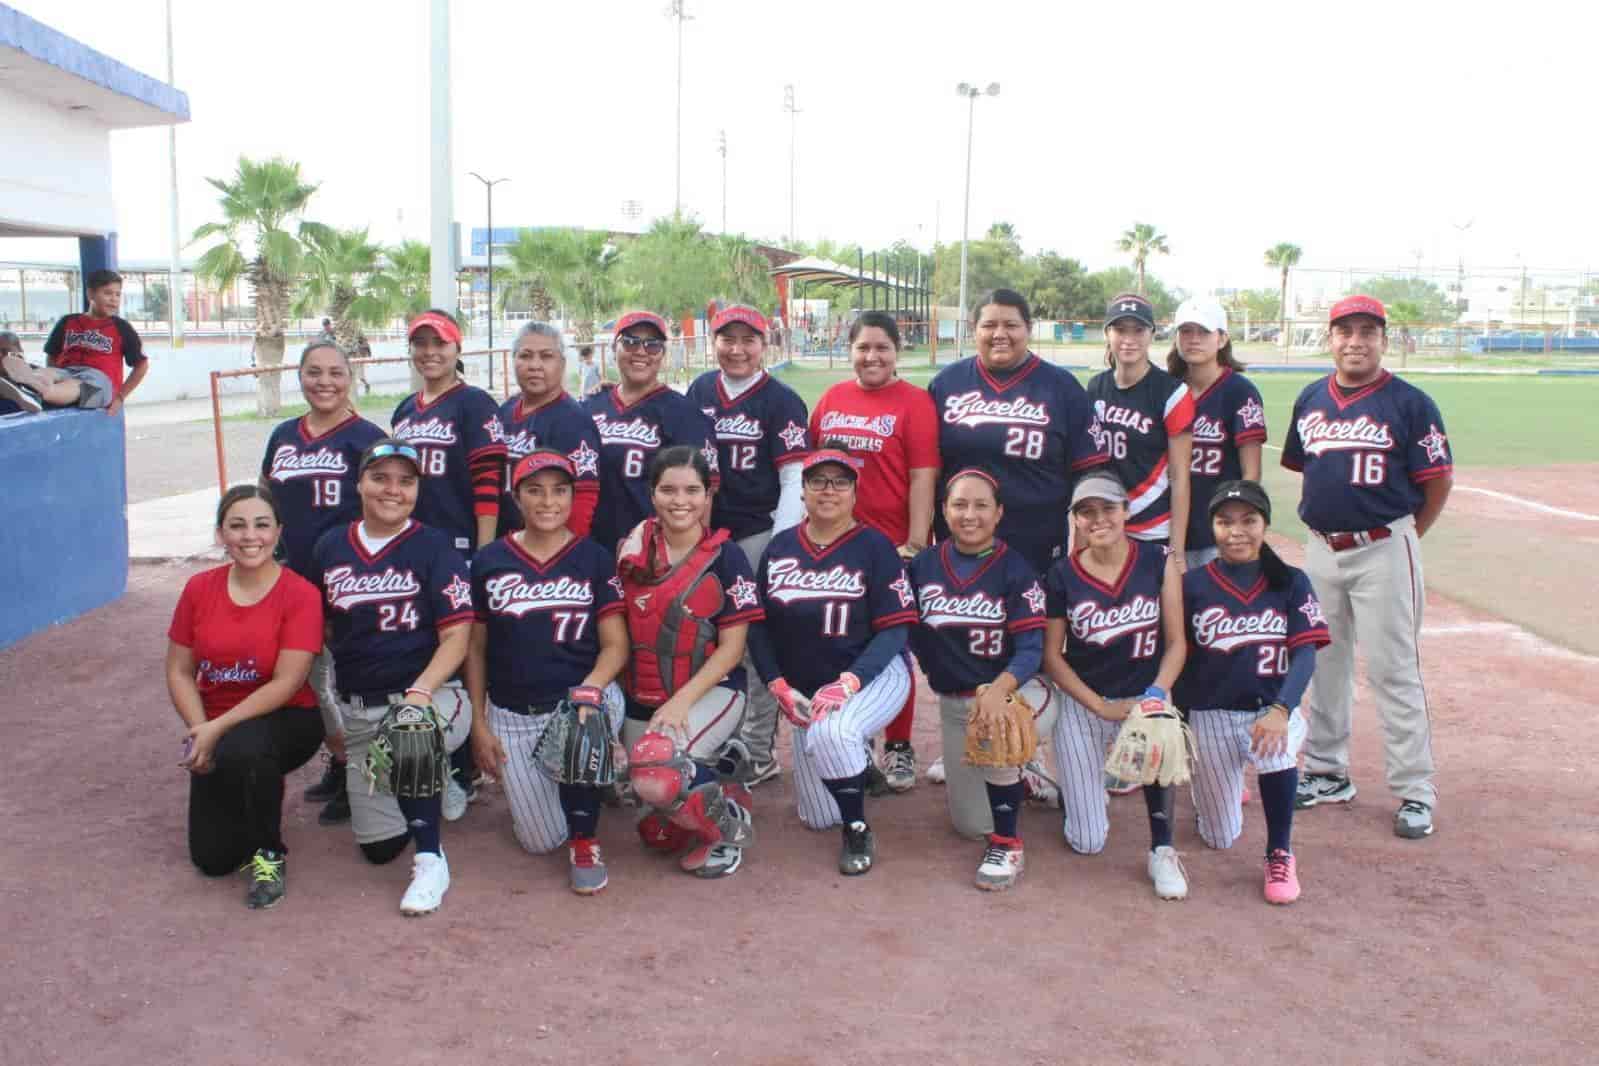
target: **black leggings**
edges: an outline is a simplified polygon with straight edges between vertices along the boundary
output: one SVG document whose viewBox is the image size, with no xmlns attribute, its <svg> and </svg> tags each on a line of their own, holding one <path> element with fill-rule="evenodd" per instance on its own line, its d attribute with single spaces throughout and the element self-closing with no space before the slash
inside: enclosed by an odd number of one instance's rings
<svg viewBox="0 0 1599 1066">
<path fill-rule="evenodd" d="M 260 848 L 286 852 L 281 836 L 281 812 L 285 776 L 310 760 L 323 740 L 324 730 L 320 713 L 316 708 L 286 708 L 243 722 L 223 735 L 214 752 L 212 772 L 191 776 L 188 835 L 191 859 L 206 876 L 222 876 L 234 871 Z"/>
</svg>

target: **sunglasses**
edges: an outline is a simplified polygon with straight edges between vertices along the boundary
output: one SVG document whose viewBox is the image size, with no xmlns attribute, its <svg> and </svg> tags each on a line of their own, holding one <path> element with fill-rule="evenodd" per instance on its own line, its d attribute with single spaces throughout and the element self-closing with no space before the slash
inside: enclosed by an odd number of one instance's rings
<svg viewBox="0 0 1599 1066">
<path fill-rule="evenodd" d="M 418 451 L 413 445 L 402 443 L 376 445 L 369 450 L 362 466 L 363 470 L 380 460 L 392 457 L 398 457 L 410 460 L 414 464 L 420 467 L 420 459 Z"/>
<path fill-rule="evenodd" d="M 853 488 L 855 484 L 855 479 L 847 476 L 830 477 L 823 475 L 818 475 L 805 478 L 805 485 L 812 490 L 818 492 L 830 489 L 840 492 Z"/>
<path fill-rule="evenodd" d="M 619 346 L 626 352 L 636 352 L 641 350 L 650 355 L 661 355 L 665 349 L 665 341 L 660 339 L 640 337 L 625 334 L 617 338 Z"/>
</svg>

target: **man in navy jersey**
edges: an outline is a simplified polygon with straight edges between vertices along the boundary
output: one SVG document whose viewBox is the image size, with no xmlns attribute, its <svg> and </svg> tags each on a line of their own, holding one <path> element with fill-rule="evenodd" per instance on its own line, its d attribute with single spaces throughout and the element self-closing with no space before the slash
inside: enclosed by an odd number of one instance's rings
<svg viewBox="0 0 1599 1066">
<path fill-rule="evenodd" d="M 666 321 L 652 312 L 636 311 L 625 314 L 617 321 L 614 345 L 620 384 L 606 385 L 583 403 L 597 426 L 600 440 L 600 500 L 594 514 L 591 536 L 603 547 L 614 553 L 621 539 L 652 512 L 648 474 L 655 455 L 668 446 L 689 445 L 703 451 L 711 468 L 713 492 L 719 483 L 714 430 L 703 412 L 659 379 L 667 341 Z"/>
<path fill-rule="evenodd" d="M 1354 682 L 1355 637 L 1358 631 L 1368 662 L 1369 679 L 1387 740 L 1388 785 L 1401 804 L 1394 818 L 1395 834 L 1413 840 L 1431 835 L 1436 796 L 1430 722 L 1420 669 L 1418 643 L 1423 614 L 1424 584 L 1419 540 L 1441 515 L 1452 485 L 1452 457 L 1439 409 L 1423 391 L 1381 368 L 1387 344 L 1385 307 L 1373 297 L 1356 294 L 1334 304 L 1329 317 L 1329 341 L 1336 372 L 1306 387 L 1295 402 L 1282 457 L 1282 466 L 1304 474 L 1299 515 L 1310 530 L 1305 565 L 1326 616 L 1332 644 L 1320 655 L 1307 700 L 1310 710 L 1305 775 L 1296 797 L 1299 807 L 1350 801 L 1357 792 L 1348 774 Z"/>
<path fill-rule="evenodd" d="M 588 536 L 599 497 L 599 435 L 591 415 L 565 391 L 566 358 L 562 333 L 546 323 L 530 322 L 522 327 L 513 344 L 514 371 L 521 393 L 502 404 L 499 415 L 506 438 L 506 482 L 500 505 L 498 535 L 523 527 L 522 518 L 509 481 L 520 459 L 541 447 L 554 448 L 568 454 L 576 476 L 569 527 L 576 536 Z"/>
<path fill-rule="evenodd" d="M 755 569 L 772 535 L 796 524 L 804 516 L 800 481 L 801 463 L 808 451 L 808 409 L 798 393 L 763 370 L 768 322 L 755 308 L 736 305 L 720 310 L 710 324 L 719 370 L 706 372 L 690 385 L 686 397 L 714 423 L 721 482 L 713 501 L 712 527 L 726 529 Z M 749 751 L 748 785 L 755 786 L 780 774 L 773 752 L 778 712 L 776 702 L 757 679 L 750 684 L 748 704 L 740 735 Z"/>
</svg>

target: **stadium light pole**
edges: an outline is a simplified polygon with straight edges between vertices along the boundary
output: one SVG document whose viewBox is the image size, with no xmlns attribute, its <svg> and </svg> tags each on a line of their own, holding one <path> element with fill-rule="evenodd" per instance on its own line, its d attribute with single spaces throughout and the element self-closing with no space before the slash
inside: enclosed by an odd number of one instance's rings
<svg viewBox="0 0 1599 1066">
<path fill-rule="evenodd" d="M 488 341 L 487 346 L 491 351 L 494 346 L 494 317 L 493 296 L 494 292 L 493 267 L 493 254 L 494 232 L 492 222 L 492 192 L 494 185 L 510 180 L 506 178 L 487 179 L 476 172 L 468 172 L 471 176 L 483 183 L 487 196 L 487 241 L 488 315 Z M 494 386 L 494 360 L 491 356 L 489 360 L 489 384 L 491 392 Z"/>
<path fill-rule="evenodd" d="M 722 208 L 721 231 L 725 236 L 727 232 L 727 138 L 725 129 L 719 132 L 718 150 L 722 159 Z"/>
<path fill-rule="evenodd" d="M 968 135 L 961 249 L 956 346 L 956 359 L 963 357 L 967 292 L 968 240 L 973 135 L 976 100 L 981 94 L 996 98 L 1000 91 L 1000 85 L 996 82 L 990 83 L 984 90 L 963 81 L 957 87 L 957 94 L 967 99 L 969 104 Z"/>
<path fill-rule="evenodd" d="M 676 168 L 674 206 L 674 219 L 681 219 L 682 117 L 683 45 L 683 23 L 694 17 L 687 14 L 685 8 L 685 0 L 672 0 L 666 14 L 676 19 L 677 25 L 676 119 Z"/>
<path fill-rule="evenodd" d="M 787 84 L 784 89 L 784 101 L 783 110 L 790 115 L 791 136 L 790 141 L 790 204 L 788 240 L 791 245 L 798 239 L 795 230 L 795 195 L 796 183 L 795 179 L 796 115 L 802 112 L 796 107 L 795 85 Z"/>
<path fill-rule="evenodd" d="M 170 343 L 173 349 L 181 349 L 184 343 L 183 288 L 179 215 L 176 138 L 176 122 L 169 126 L 169 164 L 171 219 L 170 229 L 171 253 L 168 300 Z M 172 25 L 172 0 L 165 0 L 168 85 L 175 88 L 174 57 Z"/>
</svg>

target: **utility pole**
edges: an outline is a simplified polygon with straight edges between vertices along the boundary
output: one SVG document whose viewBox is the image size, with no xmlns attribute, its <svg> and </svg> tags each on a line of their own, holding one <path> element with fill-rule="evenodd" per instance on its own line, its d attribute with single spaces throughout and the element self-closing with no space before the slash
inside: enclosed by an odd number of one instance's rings
<svg viewBox="0 0 1599 1066">
<path fill-rule="evenodd" d="M 790 143 L 790 204 L 788 241 L 792 246 L 797 240 L 795 217 L 795 195 L 796 183 L 795 179 L 796 139 L 796 117 L 800 112 L 796 105 L 795 85 L 787 84 L 784 89 L 784 101 L 783 110 L 790 115 L 791 136 Z"/>
<path fill-rule="evenodd" d="M 674 203 L 674 219 L 680 219 L 682 214 L 681 185 L 682 141 L 682 95 L 683 73 L 683 23 L 694 17 L 687 14 L 685 8 L 685 0 L 672 0 L 667 14 L 677 20 L 677 69 L 676 92 L 676 169 Z"/>
<path fill-rule="evenodd" d="M 959 304 L 957 321 L 956 358 L 962 358 L 965 333 L 967 286 L 968 240 L 972 154 L 975 111 L 975 102 L 979 95 L 997 96 L 1000 91 L 999 83 L 990 83 L 985 90 L 964 82 L 958 85 L 957 93 L 969 101 L 968 136 L 960 266 Z"/>
<path fill-rule="evenodd" d="M 719 138 L 718 149 L 722 159 L 722 208 L 721 231 L 724 235 L 728 232 L 727 222 L 727 138 L 725 129 L 719 132 Z"/>
<path fill-rule="evenodd" d="M 494 185 L 510 180 L 509 178 L 486 179 L 476 172 L 468 172 L 471 176 L 483 183 L 487 194 L 487 242 L 486 240 L 488 308 L 487 322 L 488 338 L 487 346 L 491 351 L 494 347 L 494 298 L 493 256 L 494 232 L 492 210 L 492 193 Z M 489 387 L 492 392 L 494 386 L 494 358 L 489 359 Z"/>
<path fill-rule="evenodd" d="M 183 294 L 179 213 L 176 141 L 176 124 L 169 125 L 170 220 L 171 254 L 169 273 L 168 310 L 171 347 L 175 350 L 183 348 L 184 339 Z M 175 88 L 174 58 L 172 20 L 172 0 L 165 0 L 168 85 Z"/>
</svg>

